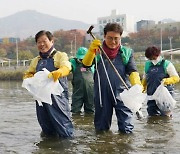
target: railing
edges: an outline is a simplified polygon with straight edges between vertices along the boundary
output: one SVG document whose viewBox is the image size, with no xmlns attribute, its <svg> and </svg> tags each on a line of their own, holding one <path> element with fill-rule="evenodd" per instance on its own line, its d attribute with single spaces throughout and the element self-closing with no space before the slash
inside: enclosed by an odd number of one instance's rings
<svg viewBox="0 0 180 154">
<path fill-rule="evenodd" d="M 9 59 L 5 60 L 4 59 L 0 59 L 0 68 L 9 68 L 7 67 L 11 68 L 15 67 L 14 68 L 21 67 L 24 66 L 22 67 L 29 66 L 31 60 L 21 60 L 17 61 Z"/>
</svg>

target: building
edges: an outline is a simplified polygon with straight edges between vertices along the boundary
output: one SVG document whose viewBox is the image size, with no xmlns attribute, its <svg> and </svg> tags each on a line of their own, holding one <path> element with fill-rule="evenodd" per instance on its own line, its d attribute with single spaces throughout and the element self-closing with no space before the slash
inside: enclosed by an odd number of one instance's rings
<svg viewBox="0 0 180 154">
<path fill-rule="evenodd" d="M 180 22 L 165 23 L 160 21 L 159 20 L 158 24 L 155 24 L 155 21 L 149 20 L 142 20 L 138 22 L 137 23 L 137 31 L 139 31 L 143 29 L 144 30 L 151 30 L 158 31 L 162 30 L 163 31 L 167 31 L 176 32 L 180 30 Z"/>
<path fill-rule="evenodd" d="M 131 16 L 129 16 L 125 14 L 117 14 L 116 10 L 112 10 L 111 15 L 109 16 L 103 17 L 99 17 L 97 20 L 98 31 L 99 31 L 101 37 L 103 37 L 103 31 L 104 27 L 107 23 L 111 23 L 115 22 L 120 24 L 122 27 L 124 31 L 123 32 L 123 36 L 127 36 L 129 34 L 127 33 L 134 32 L 134 18 Z"/>
<path fill-rule="evenodd" d="M 140 20 L 142 21 L 138 21 L 137 24 L 137 31 L 139 32 L 141 30 L 147 30 L 151 27 L 155 25 L 155 21 L 151 20 Z"/>
<path fill-rule="evenodd" d="M 158 22 L 158 24 L 152 25 L 147 29 L 150 30 L 158 30 L 162 29 L 162 31 L 168 31 L 175 32 L 180 31 L 180 22 L 166 23 Z"/>
</svg>

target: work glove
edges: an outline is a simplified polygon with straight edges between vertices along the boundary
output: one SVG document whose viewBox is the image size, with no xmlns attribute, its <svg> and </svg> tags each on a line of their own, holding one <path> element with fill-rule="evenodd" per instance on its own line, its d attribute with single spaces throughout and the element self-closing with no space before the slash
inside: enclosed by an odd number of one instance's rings
<svg viewBox="0 0 180 154">
<path fill-rule="evenodd" d="M 143 90 L 143 85 L 141 83 L 140 77 L 138 72 L 132 72 L 129 77 L 131 85 L 134 86 L 136 84 L 138 84 L 142 86 L 142 92 Z"/>
<path fill-rule="evenodd" d="M 145 93 L 147 89 L 147 83 L 146 79 L 142 79 L 143 91 L 141 92 Z"/>
<path fill-rule="evenodd" d="M 165 85 L 174 84 L 178 82 L 179 82 L 179 77 L 177 76 L 172 76 L 168 78 L 164 78 L 162 81 L 163 84 Z"/>
<path fill-rule="evenodd" d="M 55 83 L 60 77 L 68 76 L 66 75 L 68 75 L 70 71 L 68 67 L 64 66 L 61 67 L 57 70 L 56 71 L 52 71 L 52 72 L 48 74 L 48 78 L 52 78 L 53 77 Z"/>
<path fill-rule="evenodd" d="M 99 50 L 99 46 L 101 46 L 101 44 L 100 40 L 95 39 L 95 40 L 92 41 L 88 50 L 88 51 L 82 61 L 82 63 L 86 66 L 91 66 L 97 51 Z"/>
<path fill-rule="evenodd" d="M 97 50 L 99 50 L 99 46 L 101 46 L 101 44 L 100 40 L 96 39 L 92 41 L 88 50 L 89 51 L 95 53 L 96 53 Z"/>
<path fill-rule="evenodd" d="M 35 75 L 32 73 L 26 73 L 23 75 L 23 79 L 25 79 L 33 77 Z"/>
<path fill-rule="evenodd" d="M 31 61 L 29 68 L 27 69 L 29 70 L 26 70 L 23 76 L 23 79 L 29 78 L 33 77 L 36 72 L 36 67 L 38 62 L 40 58 L 41 57 L 37 57 L 35 58 Z"/>
</svg>

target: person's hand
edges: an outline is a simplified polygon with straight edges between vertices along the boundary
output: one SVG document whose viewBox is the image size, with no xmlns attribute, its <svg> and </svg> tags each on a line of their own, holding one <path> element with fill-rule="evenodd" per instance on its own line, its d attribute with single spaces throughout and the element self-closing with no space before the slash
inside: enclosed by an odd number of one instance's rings
<svg viewBox="0 0 180 154">
<path fill-rule="evenodd" d="M 164 85 L 174 84 L 178 82 L 179 82 L 179 77 L 177 76 L 172 76 L 168 78 L 164 78 L 161 82 L 163 82 Z"/>
<path fill-rule="evenodd" d="M 63 66 L 61 67 L 57 70 L 53 71 L 48 74 L 48 78 L 52 78 L 53 77 L 55 83 L 60 77 L 68 76 L 67 75 L 69 74 L 70 70 L 67 68 L 69 67 Z"/>
<path fill-rule="evenodd" d="M 50 73 L 49 72 L 48 78 L 52 78 L 53 77 L 55 83 L 62 75 L 62 73 L 61 69 L 57 69 L 59 70 L 54 71 Z"/>
<path fill-rule="evenodd" d="M 131 72 L 130 76 L 129 74 L 129 79 L 132 86 L 136 84 L 140 84 L 138 85 L 142 86 L 143 89 L 143 85 L 141 83 L 140 77 L 138 72 Z"/>
<path fill-rule="evenodd" d="M 142 92 L 142 93 L 146 93 L 147 91 L 147 90 L 144 86 Z"/>
<path fill-rule="evenodd" d="M 101 46 L 101 41 L 97 39 L 96 39 L 92 41 L 89 48 L 89 51 L 92 52 L 97 53 L 95 52 L 99 50 L 99 46 Z"/>
<path fill-rule="evenodd" d="M 138 83 L 138 84 L 141 88 L 141 92 L 144 93 L 145 93 L 146 89 L 144 89 L 144 86 L 142 84 Z"/>
<path fill-rule="evenodd" d="M 29 78 L 34 77 L 34 74 L 28 73 L 30 74 L 26 73 L 28 74 L 25 73 L 23 77 L 23 79 L 25 79 Z"/>
<path fill-rule="evenodd" d="M 83 65 L 87 66 L 91 66 L 96 55 L 96 52 L 99 51 L 99 46 L 100 48 L 101 44 L 100 40 L 99 40 L 96 39 L 92 41 L 88 50 L 88 51 L 82 61 Z"/>
</svg>

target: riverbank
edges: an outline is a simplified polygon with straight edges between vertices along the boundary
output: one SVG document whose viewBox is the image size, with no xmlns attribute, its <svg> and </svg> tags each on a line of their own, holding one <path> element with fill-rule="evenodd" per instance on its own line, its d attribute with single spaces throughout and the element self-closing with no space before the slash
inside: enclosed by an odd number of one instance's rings
<svg viewBox="0 0 180 154">
<path fill-rule="evenodd" d="M 24 70 L 20 69 L 16 70 L 12 70 L 6 69 L 4 70 L 0 70 L 0 80 L 17 80 L 18 81 L 22 80 L 24 72 Z"/>
<path fill-rule="evenodd" d="M 25 71 L 26 71 L 28 67 L 16 67 L 10 68 L 6 67 L 8 68 L 0 68 L 0 80 L 15 80 L 19 81 L 17 80 L 21 81 L 23 79 L 23 75 Z M 141 77 L 142 77 L 144 69 L 144 65 L 142 64 L 137 64 L 138 71 Z M 180 77 L 180 64 L 176 63 L 177 64 L 174 64 L 175 67 Z M 69 81 L 70 80 L 72 79 L 72 75 L 70 74 L 68 77 Z"/>
<path fill-rule="evenodd" d="M 10 81 L 8 80 L 17 81 L 22 81 L 23 79 L 23 75 L 24 73 L 27 69 L 27 67 L 19 67 L 17 68 L 8 68 L 2 69 L 1 67 L 0 72 L 0 81 Z M 72 79 L 72 75 L 71 73 L 68 77 L 69 81 L 70 80 Z"/>
</svg>

